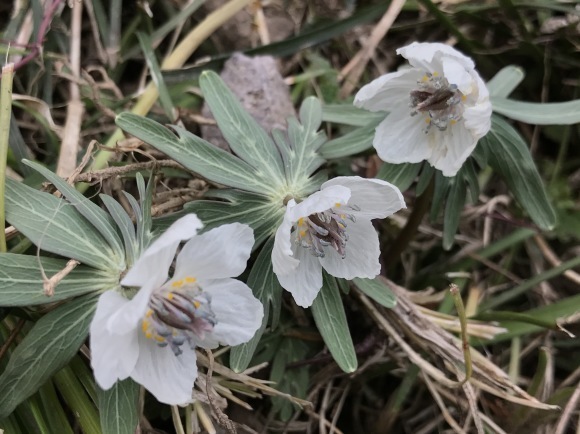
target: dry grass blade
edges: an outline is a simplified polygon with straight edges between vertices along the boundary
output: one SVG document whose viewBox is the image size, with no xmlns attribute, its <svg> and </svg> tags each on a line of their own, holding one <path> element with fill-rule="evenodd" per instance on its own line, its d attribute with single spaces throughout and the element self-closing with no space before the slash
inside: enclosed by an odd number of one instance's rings
<svg viewBox="0 0 580 434">
<path fill-rule="evenodd" d="M 453 375 L 457 377 L 462 376 L 463 356 L 460 340 L 441 328 L 422 313 L 408 298 L 405 289 L 384 278 L 385 282 L 397 296 L 398 304 L 394 309 L 384 309 L 376 306 L 362 294 L 356 294 L 381 328 L 391 337 L 395 340 L 411 361 L 419 366 L 424 374 L 448 388 L 457 388 L 461 383 L 449 379 L 446 374 L 437 368 L 430 362 L 419 355 L 419 350 L 442 360 Z M 530 395 L 513 383 L 504 371 L 471 347 L 473 366 L 473 376 L 470 382 L 474 386 L 508 401 L 535 408 L 547 410 L 559 409 L 557 406 L 545 404 Z M 405 340 L 411 341 L 409 345 Z"/>
</svg>

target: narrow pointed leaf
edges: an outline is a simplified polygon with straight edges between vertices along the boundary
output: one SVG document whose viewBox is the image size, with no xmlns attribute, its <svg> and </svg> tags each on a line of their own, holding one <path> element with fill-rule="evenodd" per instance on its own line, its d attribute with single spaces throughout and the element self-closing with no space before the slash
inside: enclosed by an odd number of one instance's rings
<svg viewBox="0 0 580 434">
<path fill-rule="evenodd" d="M 89 296 L 80 298 L 55 309 L 40 319 L 36 323 L 16 348 L 12 354 L 6 368 L 0 377 L 0 419 L 7 417 L 19 404 L 35 392 L 57 371 L 64 367 L 76 353 L 88 335 L 89 326 L 95 309 L 97 298 Z"/>
<path fill-rule="evenodd" d="M 134 434 L 139 420 L 139 416 L 138 407 L 140 386 L 130 378 L 125 380 L 116 382 L 111 389 L 105 391 L 98 388 L 98 405 L 100 413 L 101 428 L 103 434 Z"/>
<path fill-rule="evenodd" d="M 358 363 L 352 340 L 347 322 L 343 304 L 338 287 L 334 278 L 326 273 L 323 273 L 324 277 L 321 290 L 311 306 L 311 310 L 318 329 L 322 337 L 334 359 L 342 370 L 348 373 L 356 370 Z"/>
<path fill-rule="evenodd" d="M 381 305 L 387 308 L 393 308 L 396 304 L 396 298 L 394 294 L 388 286 L 381 282 L 379 278 L 370 279 L 354 278 L 353 282 L 361 291 Z"/>
<path fill-rule="evenodd" d="M 550 203 L 541 178 L 526 144 L 516 130 L 504 120 L 496 116 L 492 116 L 492 129 L 481 141 L 480 146 L 485 146 L 488 150 L 489 165 L 501 175 L 520 204 L 529 214 L 532 220 L 544 230 L 552 230 L 556 224 L 556 214 Z"/>
<path fill-rule="evenodd" d="M 500 70 L 490 81 L 486 83 L 488 89 L 491 97 L 507 97 L 521 82 L 524 78 L 525 74 L 522 68 L 514 65 L 509 65 Z"/>
<path fill-rule="evenodd" d="M 357 154 L 372 148 L 372 145 L 375 134 L 375 128 L 383 119 L 375 118 L 365 125 L 350 132 L 342 136 L 327 142 L 321 147 L 320 152 L 323 157 L 327 159 L 344 157 Z"/>
<path fill-rule="evenodd" d="M 25 164 L 38 172 L 56 187 L 77 211 L 91 223 L 107 241 L 112 248 L 117 252 L 119 256 L 123 256 L 123 248 L 112 218 L 102 209 L 56 174 L 36 162 L 24 160 Z"/>
<path fill-rule="evenodd" d="M 383 163 L 376 176 L 378 179 L 382 179 L 398 187 L 403 192 L 408 189 L 416 178 L 422 165 L 421 164 L 409 163 L 396 164 L 388 163 Z"/>
<path fill-rule="evenodd" d="M 280 184 L 284 182 L 285 175 L 281 157 L 274 142 L 250 114 L 245 111 L 239 101 L 218 75 L 212 71 L 204 71 L 200 77 L 200 86 L 203 92 L 205 100 L 209 106 L 218 124 L 220 130 L 234 152 L 243 160 L 255 168 L 264 171 L 271 183 Z"/>
<path fill-rule="evenodd" d="M 537 125 L 567 125 L 580 123 L 580 100 L 576 100 L 558 103 L 535 103 L 519 101 L 498 97 L 493 97 L 492 100 L 493 111 L 515 120 Z"/>
<path fill-rule="evenodd" d="M 82 263 L 104 270 L 121 270 L 125 268 L 124 259 L 115 252 L 96 229 L 71 205 L 65 201 L 47 193 L 41 192 L 20 183 L 7 178 L 6 203 L 6 219 L 35 244 L 44 250 L 69 258 L 76 259 Z"/>
<path fill-rule="evenodd" d="M 127 132 L 144 141 L 177 161 L 189 169 L 214 182 L 243 190 L 261 194 L 276 191 L 264 179 L 264 173 L 254 168 L 235 156 L 216 147 L 204 140 L 181 128 L 175 127 L 179 137 L 172 133 L 165 127 L 150 119 L 130 113 L 123 113 L 116 117 L 116 124 Z"/>
<path fill-rule="evenodd" d="M 230 354 L 230 368 L 237 372 L 241 372 L 249 366 L 256 348 L 267 325 L 270 314 L 270 310 L 274 309 L 274 322 L 277 322 L 281 301 L 282 289 L 273 270 L 271 257 L 274 241 L 272 237 L 263 247 L 250 273 L 247 283 L 252 290 L 254 296 L 260 300 L 264 307 L 264 315 L 261 327 L 250 341 L 232 348 Z"/>
<path fill-rule="evenodd" d="M 48 279 L 64 269 L 68 260 L 7 253 L 1 253 L 0 259 L 0 306 L 28 306 L 54 302 L 78 296 L 92 292 L 100 291 L 118 286 L 118 277 L 95 269 L 80 265 L 75 268 L 65 276 L 55 288 L 52 296 L 46 295 L 43 289 L 43 272 Z"/>
</svg>

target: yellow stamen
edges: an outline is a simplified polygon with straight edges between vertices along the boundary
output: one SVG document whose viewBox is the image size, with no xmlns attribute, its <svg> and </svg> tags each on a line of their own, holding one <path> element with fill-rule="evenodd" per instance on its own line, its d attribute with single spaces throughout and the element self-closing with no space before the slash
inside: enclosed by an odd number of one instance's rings
<svg viewBox="0 0 580 434">
<path fill-rule="evenodd" d="M 462 101 L 466 101 L 467 98 L 466 95 L 462 95 L 461 98 Z"/>
<path fill-rule="evenodd" d="M 433 75 L 435 77 L 439 76 L 439 73 L 437 72 L 433 72 L 432 76 Z"/>
<path fill-rule="evenodd" d="M 339 202 L 335 203 L 335 208 L 340 208 L 341 207 L 341 203 L 337 203 Z"/>
<path fill-rule="evenodd" d="M 147 333 L 147 331 L 149 328 L 149 322 L 144 320 L 142 322 L 142 331 L 145 333 Z"/>
<path fill-rule="evenodd" d="M 299 237 L 303 238 L 304 237 L 306 236 L 306 231 L 302 230 L 300 231 L 299 232 Z"/>
<path fill-rule="evenodd" d="M 304 224 L 304 220 L 303 218 L 299 218 L 298 221 L 298 225 L 301 226 Z"/>
<path fill-rule="evenodd" d="M 178 280 L 174 282 L 173 282 L 171 286 L 175 288 L 179 288 L 183 286 L 184 283 L 182 279 Z"/>
<path fill-rule="evenodd" d="M 185 282 L 188 283 L 194 283 L 198 280 L 194 277 L 191 277 L 189 276 L 185 278 Z"/>
<path fill-rule="evenodd" d="M 429 80 L 427 79 L 429 79 L 427 75 L 424 75 L 421 80 L 421 81 L 425 82 Z"/>
<path fill-rule="evenodd" d="M 153 335 L 152 334 L 151 332 L 147 332 L 146 331 L 145 336 L 147 339 L 151 339 Z"/>
<path fill-rule="evenodd" d="M 451 121 L 450 119 L 450 124 L 453 125 L 457 123 L 457 120 L 453 119 Z"/>
<path fill-rule="evenodd" d="M 427 117 L 426 117 L 424 121 L 425 121 L 426 124 L 430 124 L 431 122 L 431 118 Z"/>
<path fill-rule="evenodd" d="M 158 342 L 164 342 L 165 340 L 165 338 L 161 336 L 157 335 L 153 338 Z"/>
<path fill-rule="evenodd" d="M 150 308 L 146 313 L 145 316 L 148 318 L 152 316 L 153 312 Z"/>
<path fill-rule="evenodd" d="M 174 294 L 170 292 L 167 295 L 167 299 L 169 300 L 173 300 L 174 296 Z"/>
<path fill-rule="evenodd" d="M 201 305 L 201 303 L 199 301 L 195 300 L 194 299 L 193 304 L 196 309 L 200 307 Z"/>
</svg>

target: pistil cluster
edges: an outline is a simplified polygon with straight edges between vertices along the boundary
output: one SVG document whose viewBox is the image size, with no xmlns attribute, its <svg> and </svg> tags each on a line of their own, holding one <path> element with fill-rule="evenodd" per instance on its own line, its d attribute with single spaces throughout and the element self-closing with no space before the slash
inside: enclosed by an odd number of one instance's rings
<svg viewBox="0 0 580 434">
<path fill-rule="evenodd" d="M 424 113 L 428 116 L 425 120 L 427 125 L 424 131 L 427 134 L 433 124 L 440 131 L 445 131 L 450 123 L 452 125 L 462 118 L 464 108 L 462 103 L 466 97 L 458 90 L 456 85 L 450 84 L 446 78 L 440 76 L 436 73 L 427 73 L 417 82 L 419 86 L 410 92 L 410 105 L 412 109 L 411 116 L 415 116 L 419 113 Z"/>
<path fill-rule="evenodd" d="M 141 323 L 142 330 L 146 338 L 152 339 L 161 347 L 169 346 L 177 357 L 182 353 L 181 347 L 186 341 L 192 348 L 196 345 L 192 340 L 195 336 L 200 340 L 204 339 L 205 334 L 212 331 L 217 322 L 216 317 L 211 308 L 211 297 L 194 284 L 195 278 L 187 278 L 172 283 L 172 290 L 164 289 L 154 293 L 149 300 L 148 309 Z"/>
<path fill-rule="evenodd" d="M 302 247 L 310 250 L 315 257 L 325 257 L 325 247 L 332 247 L 344 259 L 346 255 L 346 246 L 348 239 L 348 235 L 346 231 L 347 225 L 346 220 L 356 221 L 355 216 L 351 214 L 337 212 L 342 205 L 337 203 L 334 209 L 330 209 L 323 212 L 315 213 L 307 217 L 301 218 L 298 221 L 295 229 L 297 233 L 296 242 Z M 347 206 L 353 210 L 360 210 L 360 208 L 353 206 Z"/>
</svg>

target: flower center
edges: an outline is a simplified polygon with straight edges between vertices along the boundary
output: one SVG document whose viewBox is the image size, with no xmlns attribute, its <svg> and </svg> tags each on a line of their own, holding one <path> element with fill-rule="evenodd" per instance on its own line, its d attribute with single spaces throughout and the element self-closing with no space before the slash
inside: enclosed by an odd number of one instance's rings
<svg viewBox="0 0 580 434">
<path fill-rule="evenodd" d="M 426 73 L 418 83 L 418 87 L 410 92 L 410 105 L 412 109 L 411 116 L 414 116 L 420 113 L 426 114 L 425 121 L 427 125 L 425 133 L 429 132 L 432 125 L 441 131 L 445 131 L 450 123 L 452 125 L 462 118 L 463 110 L 463 103 L 466 98 L 457 88 L 457 86 L 449 83 L 447 79 L 436 72 L 432 73 Z"/>
<path fill-rule="evenodd" d="M 295 226 L 296 236 L 296 242 L 302 247 L 310 250 L 312 255 L 316 257 L 325 257 L 325 247 L 331 246 L 344 260 L 346 253 L 346 244 L 348 240 L 348 236 L 346 231 L 347 225 L 346 220 L 356 221 L 354 215 L 337 211 L 343 205 L 337 202 L 334 208 L 323 212 L 313 214 L 307 217 L 300 218 Z M 354 204 L 346 207 L 356 211 L 361 209 L 355 205 Z"/>
<path fill-rule="evenodd" d="M 193 347 L 192 337 L 204 338 L 206 332 L 212 331 L 217 322 L 211 307 L 211 297 L 194 284 L 195 278 L 190 277 L 172 283 L 172 290 L 164 289 L 154 292 L 149 301 L 148 309 L 141 323 L 142 330 L 146 338 L 152 339 L 161 347 L 169 346 L 176 356 L 182 353 L 181 347 L 186 341 Z"/>
</svg>

